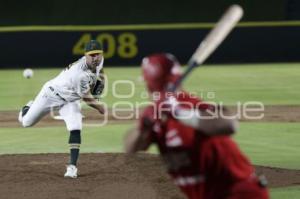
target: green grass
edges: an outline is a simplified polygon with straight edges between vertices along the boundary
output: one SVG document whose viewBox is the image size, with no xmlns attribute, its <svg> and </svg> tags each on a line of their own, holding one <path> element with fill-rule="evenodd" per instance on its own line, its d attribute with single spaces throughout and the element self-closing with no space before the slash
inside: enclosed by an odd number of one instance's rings
<svg viewBox="0 0 300 199">
<path fill-rule="evenodd" d="M 260 101 L 266 104 L 299 104 L 300 94 L 298 90 L 300 87 L 300 80 L 299 76 L 300 72 L 300 64 L 258 64 L 256 65 L 248 65 L 222 66 L 205 66 L 196 70 L 188 80 L 185 87 L 198 93 L 201 91 L 204 98 L 208 98 L 207 93 L 210 92 L 215 92 L 216 99 L 211 100 L 221 101 L 227 104 L 235 104 L 239 101 L 243 102 L 248 101 Z"/>
<path fill-rule="evenodd" d="M 297 187 L 291 187 L 279 188 L 271 189 L 271 198 L 274 199 L 298 199 L 300 195 L 300 188 L 299 186 Z"/>
<path fill-rule="evenodd" d="M 241 146 L 242 151 L 246 153 L 254 164 L 285 168 L 298 169 L 300 168 L 300 133 L 300 124 L 286 123 L 274 124 L 276 123 L 241 123 L 240 132 L 234 137 Z M 0 128 L 0 154 L 27 153 L 41 153 L 68 152 L 68 147 L 67 143 L 68 137 L 68 133 L 64 127 L 49 127 L 45 128 L 36 127 L 32 128 Z M 82 152 L 118 152 L 122 151 L 122 142 L 125 132 L 133 125 L 127 124 L 114 124 L 101 127 L 84 127 L 83 131 L 82 142 L 83 143 L 81 148 Z"/>
<path fill-rule="evenodd" d="M 34 153 L 57 153 L 68 152 L 68 142 L 69 134 L 65 127 L 35 127 L 31 128 L 0 128 L 0 135 L 1 139 L 0 144 L 0 154 Z M 103 127 L 84 127 L 82 137 L 82 143 L 81 152 L 113 152 L 122 150 L 122 137 L 125 132 L 118 130 L 128 127 L 125 125 L 111 125 Z"/>
<path fill-rule="evenodd" d="M 300 169 L 300 127 L 300 123 L 242 123 L 240 128 L 240 132 L 234 137 L 240 145 L 242 149 L 251 159 L 254 164 L 285 168 L 296 169 Z"/>
<path fill-rule="evenodd" d="M 236 104 L 237 102 L 254 101 L 260 101 L 266 104 L 300 104 L 300 80 L 299 76 L 300 72 L 300 68 L 299 64 L 259 64 L 255 65 L 213 66 L 215 65 L 206 66 L 196 69 L 184 84 L 184 86 L 187 90 L 195 92 L 204 99 L 216 101 L 221 101 L 227 104 Z M 22 76 L 22 70 L 1 70 L 0 75 L 0 110 L 4 110 L 17 109 L 36 95 L 44 83 L 58 74 L 61 69 L 36 69 L 33 79 L 24 79 Z M 147 100 L 145 98 L 141 99 L 141 95 L 145 94 L 144 85 L 138 79 L 141 73 L 140 68 L 118 67 L 120 68 L 106 68 L 105 72 L 108 76 L 109 81 L 107 94 L 103 99 L 110 107 L 114 103 L 120 101 L 142 102 Z M 117 98 L 113 96 L 113 92 L 122 95 L 129 95 L 134 91 L 133 96 L 125 99 L 121 98 Z M 116 84 L 116 80 L 131 80 L 134 86 L 133 88 L 130 84 L 124 83 Z M 215 97 L 211 100 L 211 93 Z"/>
</svg>

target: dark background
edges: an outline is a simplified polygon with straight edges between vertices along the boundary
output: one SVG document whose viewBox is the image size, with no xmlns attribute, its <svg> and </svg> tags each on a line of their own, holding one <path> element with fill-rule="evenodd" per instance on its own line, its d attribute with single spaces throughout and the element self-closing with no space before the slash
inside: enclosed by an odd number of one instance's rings
<svg viewBox="0 0 300 199">
<path fill-rule="evenodd" d="M 210 28 L 200 26 L 209 22 L 216 22 L 228 6 L 234 3 L 240 4 L 244 8 L 245 14 L 242 20 L 245 24 L 236 28 L 233 32 L 207 61 L 207 63 L 232 63 L 285 62 L 299 62 L 300 31 L 300 22 L 292 20 L 300 20 L 300 0 L 193 0 L 177 1 L 173 0 L 147 1 L 136 0 L 126 1 L 102 1 L 90 0 L 84 1 L 70 0 L 35 1 L 31 0 L 25 1 L 9 0 L 11 1 L 0 1 L 0 40 L 1 68 L 14 67 L 62 67 L 77 59 L 82 55 L 74 54 L 73 47 L 84 34 L 89 34 L 94 38 L 103 34 L 109 34 L 115 44 L 112 46 L 104 40 L 104 47 L 105 53 L 110 46 L 114 48 L 113 56 L 106 59 L 105 66 L 139 65 L 142 58 L 150 53 L 161 52 L 169 52 L 175 54 L 182 63 L 186 63 L 193 52 Z M 126 59 L 117 53 L 121 45 L 118 39 L 124 33 L 129 33 L 135 36 L 137 40 L 135 44 L 138 50 L 135 56 Z M 195 27 L 189 28 L 183 28 L 175 27 L 166 29 L 163 24 L 177 24 L 180 23 L 196 23 Z M 164 28 L 144 28 L 124 26 L 117 26 L 125 24 L 157 24 Z M 110 25 L 106 28 L 96 30 L 85 25 Z M 39 26 L 51 27 L 60 26 L 51 31 L 42 30 Z M 64 30 L 65 25 L 74 25 L 74 29 Z M 6 28 L 19 28 L 20 25 L 28 30 L 15 30 Z M 75 28 L 79 27 L 88 27 L 81 31 Z M 254 22 L 252 25 L 246 22 Z"/>
<path fill-rule="evenodd" d="M 1 1 L 0 9 L 0 25 L 10 26 L 13 25 L 94 25 L 113 24 L 133 24 L 158 23 L 215 22 L 218 18 L 228 6 L 235 3 L 241 5 L 246 11 L 243 21 L 274 21 L 290 19 L 300 19 L 300 0 L 186 0 L 182 1 L 176 0 L 153 0 L 149 1 L 137 0 L 120 1 L 114 0 L 105 1 L 97 0 L 87 0 L 83 1 L 75 0 L 46 0 L 42 1 L 30 0 L 22 1 L 16 0 Z"/>
</svg>

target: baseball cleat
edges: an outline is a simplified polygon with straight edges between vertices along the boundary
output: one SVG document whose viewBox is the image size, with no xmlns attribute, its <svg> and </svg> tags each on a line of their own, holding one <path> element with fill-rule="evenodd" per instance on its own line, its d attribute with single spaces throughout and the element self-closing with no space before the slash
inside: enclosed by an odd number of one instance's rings
<svg viewBox="0 0 300 199">
<path fill-rule="evenodd" d="M 77 178 L 77 172 L 78 170 L 76 166 L 74 165 L 67 165 L 67 169 L 65 174 L 64 175 L 65 178 Z"/>
<path fill-rule="evenodd" d="M 23 117 L 28 111 L 30 107 L 33 103 L 33 101 L 31 100 L 23 107 L 22 108 L 19 113 L 18 120 L 21 124 L 22 123 Z"/>
</svg>

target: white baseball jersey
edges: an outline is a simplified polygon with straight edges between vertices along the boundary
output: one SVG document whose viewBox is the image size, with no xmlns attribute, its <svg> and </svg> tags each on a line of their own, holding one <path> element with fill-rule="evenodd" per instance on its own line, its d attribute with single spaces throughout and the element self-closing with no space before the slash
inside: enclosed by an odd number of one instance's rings
<svg viewBox="0 0 300 199">
<path fill-rule="evenodd" d="M 32 126 L 37 122 L 45 115 L 49 113 L 53 108 L 58 109 L 60 114 L 62 118 L 65 122 L 68 130 L 82 130 L 82 117 L 80 104 L 80 100 L 90 89 L 90 85 L 96 82 L 98 76 L 103 66 L 104 58 L 96 68 L 96 72 L 94 73 L 90 70 L 86 64 L 86 58 L 82 56 L 82 58 L 72 64 L 64 70 L 55 78 L 45 83 L 43 87 L 39 93 L 34 100 L 27 114 L 23 117 L 19 117 L 19 121 L 21 122 L 24 127 Z"/>
<path fill-rule="evenodd" d="M 90 89 L 90 85 L 94 84 L 96 82 L 97 78 L 99 75 L 100 71 L 103 67 L 104 58 L 102 58 L 101 62 L 96 68 L 96 72 L 94 73 L 89 69 L 86 63 L 86 59 L 87 58 L 83 57 L 82 58 L 70 65 L 64 70 L 56 77 L 53 79 L 49 81 L 49 85 L 65 100 L 70 102 L 78 100 L 82 98 Z"/>
</svg>

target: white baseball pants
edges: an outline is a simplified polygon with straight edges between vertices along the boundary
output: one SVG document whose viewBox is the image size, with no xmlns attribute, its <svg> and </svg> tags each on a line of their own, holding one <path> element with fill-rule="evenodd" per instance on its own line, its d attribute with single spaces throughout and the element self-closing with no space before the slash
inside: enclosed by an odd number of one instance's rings
<svg viewBox="0 0 300 199">
<path fill-rule="evenodd" d="M 33 125 L 38 122 L 41 118 L 47 114 L 52 110 L 58 110 L 61 116 L 65 122 L 68 131 L 77 130 L 82 130 L 82 116 L 81 111 L 80 100 L 72 102 L 68 102 L 63 99 L 53 88 L 49 83 L 46 83 L 36 97 L 33 103 L 27 113 L 22 119 L 22 123 L 23 127 L 29 127 Z"/>
</svg>

